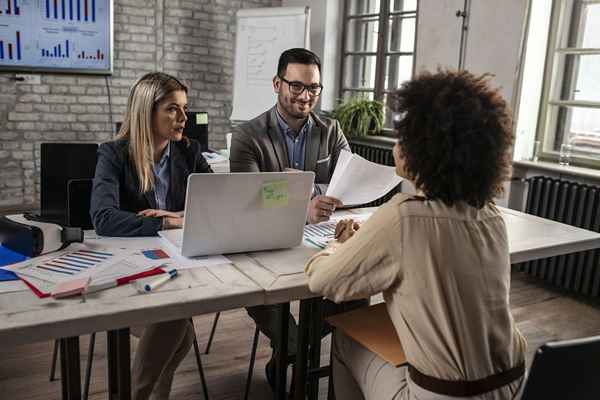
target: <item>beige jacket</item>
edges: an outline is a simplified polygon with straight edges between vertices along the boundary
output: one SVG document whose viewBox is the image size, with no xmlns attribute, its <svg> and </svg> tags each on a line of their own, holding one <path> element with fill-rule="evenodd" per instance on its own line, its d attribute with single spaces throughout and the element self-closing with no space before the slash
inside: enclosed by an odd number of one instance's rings
<svg viewBox="0 0 600 400">
<path fill-rule="evenodd" d="M 499 210 L 491 204 L 479 210 L 465 204 L 448 207 L 442 203 L 404 194 L 398 194 L 374 213 L 353 237 L 343 244 L 326 249 L 313 257 L 306 266 L 310 289 L 337 302 L 361 298 L 382 292 L 390 315 L 403 346 L 409 363 L 425 374 L 447 380 L 477 380 L 513 367 L 525 357 L 525 340 L 517 329 L 509 308 L 510 266 L 506 228 Z M 507 396 L 493 396 L 489 398 L 511 398 L 507 392 Z"/>
</svg>

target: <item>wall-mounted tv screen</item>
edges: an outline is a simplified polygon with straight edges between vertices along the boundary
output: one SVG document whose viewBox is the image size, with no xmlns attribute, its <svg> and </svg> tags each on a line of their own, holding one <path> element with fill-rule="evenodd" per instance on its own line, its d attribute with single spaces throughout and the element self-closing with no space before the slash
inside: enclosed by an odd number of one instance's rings
<svg viewBox="0 0 600 400">
<path fill-rule="evenodd" d="M 112 0 L 0 0 L 0 71 L 17 71 L 28 72 L 43 71 L 100 74 L 110 74 L 112 70 Z"/>
</svg>

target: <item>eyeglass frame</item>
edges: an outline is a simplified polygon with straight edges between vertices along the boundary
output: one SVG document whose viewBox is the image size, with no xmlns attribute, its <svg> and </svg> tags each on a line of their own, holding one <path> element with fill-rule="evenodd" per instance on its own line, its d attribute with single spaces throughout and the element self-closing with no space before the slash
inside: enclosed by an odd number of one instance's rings
<svg viewBox="0 0 600 400">
<path fill-rule="evenodd" d="M 295 96 L 300 96 L 304 93 L 305 89 L 308 92 L 309 96 L 318 97 L 322 93 L 324 86 L 320 83 L 317 85 L 313 84 L 309 85 L 305 85 L 303 82 L 299 81 L 290 81 L 278 75 L 277 77 L 284 82 L 287 83 L 291 93 Z M 300 85 L 304 86 L 300 92 L 296 93 L 292 90 L 292 84 Z M 314 88 L 318 87 L 319 89 L 319 93 L 315 94 L 311 92 L 311 87 Z"/>
</svg>

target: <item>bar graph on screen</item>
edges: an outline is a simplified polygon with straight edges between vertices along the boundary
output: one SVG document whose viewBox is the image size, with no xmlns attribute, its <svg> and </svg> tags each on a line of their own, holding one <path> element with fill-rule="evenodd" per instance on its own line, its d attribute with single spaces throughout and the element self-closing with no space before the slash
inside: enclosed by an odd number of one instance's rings
<svg viewBox="0 0 600 400">
<path fill-rule="evenodd" d="M 96 4 L 96 0 L 44 0 L 43 15 L 46 19 L 53 20 L 87 22 L 96 22 L 96 15 L 97 9 Z"/>
<path fill-rule="evenodd" d="M 5 42 L 0 36 L 0 61 L 5 59 L 10 60 L 21 60 L 22 56 L 21 55 L 21 40 L 20 31 L 15 31 L 15 40 L 11 42 L 9 41 Z"/>
</svg>

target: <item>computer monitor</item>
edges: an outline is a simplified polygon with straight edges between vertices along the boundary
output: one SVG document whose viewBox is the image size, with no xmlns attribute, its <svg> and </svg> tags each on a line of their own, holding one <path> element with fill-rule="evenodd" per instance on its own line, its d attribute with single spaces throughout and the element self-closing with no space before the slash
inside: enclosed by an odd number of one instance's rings
<svg viewBox="0 0 600 400">
<path fill-rule="evenodd" d="M 188 111 L 186 114 L 188 119 L 186 125 L 184 129 L 184 135 L 190 138 L 197 140 L 200 144 L 202 153 L 208 151 L 208 113 L 204 112 Z"/>
<path fill-rule="evenodd" d="M 186 111 L 187 121 L 184 131 L 184 135 L 190 138 L 197 140 L 200 144 L 202 153 L 209 150 L 208 145 L 208 112 Z M 116 132 L 118 133 L 122 125 L 122 122 L 116 122 Z"/>
<path fill-rule="evenodd" d="M 68 181 L 78 179 L 92 179 L 95 172 L 98 145 L 94 143 L 41 143 L 41 219 L 67 225 Z"/>
</svg>

